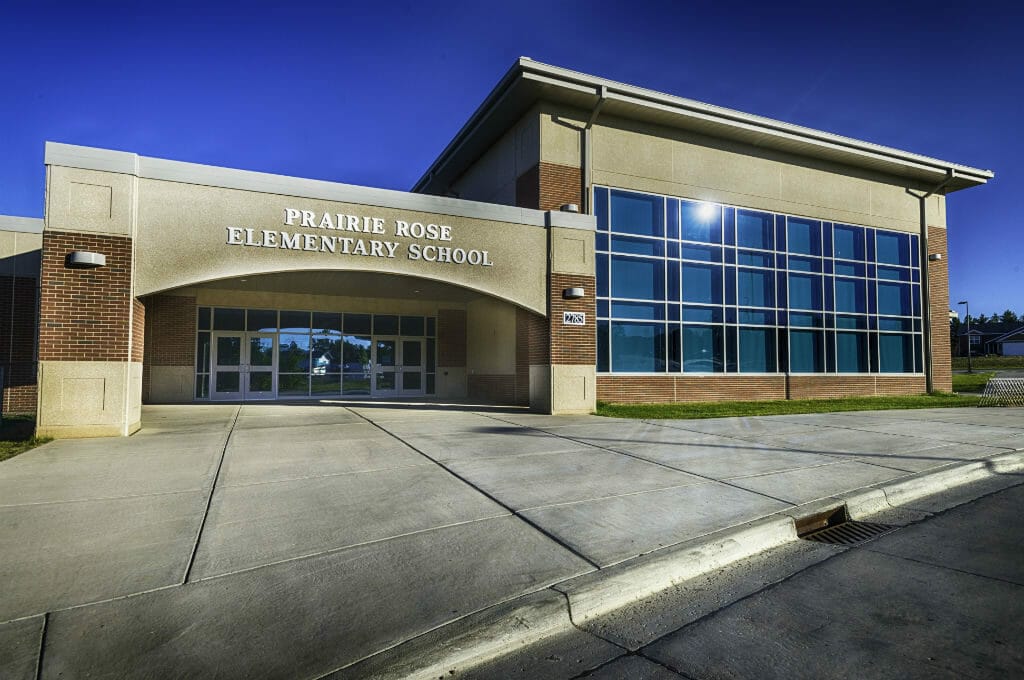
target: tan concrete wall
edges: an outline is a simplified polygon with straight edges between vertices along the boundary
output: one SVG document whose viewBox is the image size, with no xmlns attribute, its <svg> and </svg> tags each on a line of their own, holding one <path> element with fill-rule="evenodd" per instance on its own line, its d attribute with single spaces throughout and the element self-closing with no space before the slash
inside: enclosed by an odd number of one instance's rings
<svg viewBox="0 0 1024 680">
<path fill-rule="evenodd" d="M 544 314 L 545 306 L 544 277 L 547 263 L 536 255 L 546 250 L 546 233 L 543 227 L 319 200 L 292 198 L 273 194 L 193 185 L 159 180 L 140 179 L 136 259 L 136 295 L 145 295 L 211 280 L 275 272 L 303 270 L 351 270 L 403 274 L 452 283 L 484 292 Z M 304 237 L 333 236 L 397 242 L 396 256 L 392 258 L 233 245 L 227 245 L 229 227 L 251 228 L 258 237 L 262 230 L 284 231 Z M 385 221 L 386 234 L 378 235 L 284 225 L 286 207 L 322 213 L 377 217 Z M 408 246 L 436 245 L 488 251 L 491 266 L 474 266 L 408 259 Z M 395 236 L 395 220 L 451 226 L 451 241 L 442 242 Z"/>
<path fill-rule="evenodd" d="M 507 303 L 491 299 L 482 299 L 467 304 L 467 368 L 469 375 L 481 374 L 486 375 L 513 375 L 516 370 L 516 316 L 515 307 Z"/>
<path fill-rule="evenodd" d="M 908 186 L 919 189 L 924 187 L 885 175 L 673 129 L 601 116 L 593 129 L 593 184 L 651 192 L 803 216 L 913 232 L 920 232 L 919 199 L 907 192 Z M 929 198 L 928 212 L 938 226 L 945 226 L 944 196 Z M 542 125 L 544 140 L 554 124 Z"/>
<path fill-rule="evenodd" d="M 46 212 L 46 229 L 62 231 L 98 233 L 131 237 L 133 233 L 133 210 L 137 187 L 137 180 L 134 176 L 109 172 L 57 166 L 50 166 L 48 174 L 48 190 Z"/>
<path fill-rule="evenodd" d="M 594 366 L 554 364 L 551 368 L 552 394 L 552 404 L 551 413 L 556 414 L 591 413 L 596 409 L 596 375 Z"/>
<path fill-rule="evenodd" d="M 569 166 L 579 167 L 581 162 L 582 129 L 589 117 L 589 113 L 545 102 L 540 107 L 540 161 Z"/>
<path fill-rule="evenodd" d="M 39 365 L 39 417 L 37 432 L 40 436 L 81 437 L 128 435 L 140 428 L 142 363 L 131 362 L 41 361 Z"/>
<path fill-rule="evenodd" d="M 452 189 L 463 199 L 510 205 L 516 205 L 516 179 L 527 170 L 537 164 L 540 141 L 538 110 L 533 107 L 453 183 Z"/>
<path fill-rule="evenodd" d="M 9 231 L 0 230 L 0 259 L 13 257 L 42 250 L 42 234 L 40 233 Z"/>
</svg>

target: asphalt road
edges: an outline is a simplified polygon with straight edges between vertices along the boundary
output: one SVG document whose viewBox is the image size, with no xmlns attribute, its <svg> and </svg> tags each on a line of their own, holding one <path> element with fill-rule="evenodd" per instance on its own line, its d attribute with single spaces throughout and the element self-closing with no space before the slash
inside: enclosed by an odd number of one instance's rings
<svg viewBox="0 0 1024 680">
<path fill-rule="evenodd" d="M 579 630 L 471 671 L 453 674 L 462 678 L 599 678 L 603 679 L 742 678 L 1024 678 L 1024 534 L 1020 520 L 1024 506 L 1024 478 L 1014 486 L 934 514 L 927 510 L 951 504 L 941 497 L 915 510 L 900 509 L 871 519 L 899 526 L 896 530 L 850 548 L 801 541 L 731 567 L 699 583 L 688 583 L 612 616 L 580 624 Z"/>
</svg>

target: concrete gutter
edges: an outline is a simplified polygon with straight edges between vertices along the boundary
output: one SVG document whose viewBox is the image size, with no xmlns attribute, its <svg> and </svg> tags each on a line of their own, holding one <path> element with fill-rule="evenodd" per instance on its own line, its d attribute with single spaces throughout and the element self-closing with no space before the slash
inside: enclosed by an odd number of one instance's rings
<svg viewBox="0 0 1024 680">
<path fill-rule="evenodd" d="M 998 454 L 968 463 L 952 464 L 940 470 L 915 474 L 834 497 L 823 499 L 673 546 L 601 570 L 563 581 L 543 590 L 485 609 L 329 674 L 324 678 L 372 678 L 382 680 L 405 678 L 432 680 L 491 661 L 557 634 L 570 631 L 579 623 L 617 610 L 685 582 L 797 539 L 796 520 L 845 504 L 850 519 L 860 519 L 966 485 L 1024 471 L 1024 451 Z"/>
</svg>

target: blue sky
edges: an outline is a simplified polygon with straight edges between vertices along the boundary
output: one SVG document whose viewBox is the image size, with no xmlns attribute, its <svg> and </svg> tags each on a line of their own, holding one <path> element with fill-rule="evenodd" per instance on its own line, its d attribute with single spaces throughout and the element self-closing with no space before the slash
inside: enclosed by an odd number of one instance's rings
<svg viewBox="0 0 1024 680">
<path fill-rule="evenodd" d="M 0 11 L 0 214 L 42 216 L 44 183 L 43 152 L 45 140 L 125 150 L 149 156 L 404 190 L 410 188 L 518 55 L 629 83 L 994 171 L 997 178 L 985 186 L 952 194 L 948 201 L 952 301 L 968 298 L 975 316 L 1009 308 L 1024 314 L 1024 232 L 1019 215 L 1024 183 L 1021 113 L 1024 109 L 1024 8 L 1018 2 L 860 2 L 856 3 L 598 2 L 324 2 L 168 3 L 7 1 Z"/>
</svg>

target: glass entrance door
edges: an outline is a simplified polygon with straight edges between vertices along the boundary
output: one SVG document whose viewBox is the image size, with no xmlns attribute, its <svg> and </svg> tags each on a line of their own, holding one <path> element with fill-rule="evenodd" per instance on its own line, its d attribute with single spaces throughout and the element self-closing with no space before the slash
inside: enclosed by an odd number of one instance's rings
<svg viewBox="0 0 1024 680">
<path fill-rule="evenodd" d="M 397 394 L 398 388 L 397 382 L 398 368 L 398 339 L 394 337 L 374 336 L 372 344 L 372 362 L 373 366 L 371 396 L 393 396 Z"/>
<path fill-rule="evenodd" d="M 398 378 L 400 382 L 399 389 L 401 396 L 419 396 L 425 393 L 423 340 L 401 338 L 401 353 Z"/>
<path fill-rule="evenodd" d="M 276 351 L 276 334 L 234 332 L 212 333 L 212 351 L 211 398 L 226 400 L 271 399 L 276 397 L 277 368 Z"/>
</svg>

